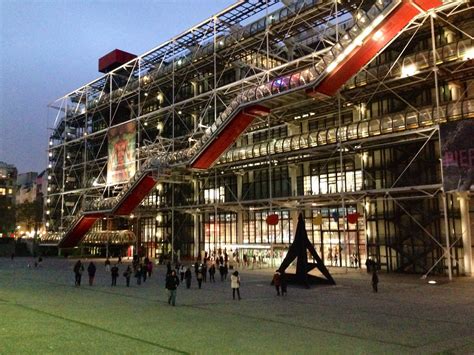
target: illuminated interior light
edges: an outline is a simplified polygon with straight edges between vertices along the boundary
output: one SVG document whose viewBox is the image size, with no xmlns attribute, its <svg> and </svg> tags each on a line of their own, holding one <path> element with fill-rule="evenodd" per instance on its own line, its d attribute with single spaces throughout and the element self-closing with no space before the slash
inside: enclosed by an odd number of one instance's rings
<svg viewBox="0 0 474 355">
<path fill-rule="evenodd" d="M 383 38 L 383 32 L 380 30 L 379 30 L 373 35 L 373 39 L 377 41 Z"/>
<path fill-rule="evenodd" d="M 415 64 L 408 64 L 410 65 L 403 66 L 402 69 L 401 77 L 407 77 L 415 75 L 417 72 L 417 68 Z"/>
<path fill-rule="evenodd" d="M 51 147 L 53 145 L 53 141 L 50 141 L 49 144 Z"/>
<path fill-rule="evenodd" d="M 470 47 L 472 48 L 467 49 L 463 56 L 463 60 L 465 61 L 474 59 L 474 47 Z"/>
<path fill-rule="evenodd" d="M 133 219 L 135 217 L 133 213 L 131 214 L 130 215 L 130 219 Z"/>
<path fill-rule="evenodd" d="M 327 74 L 328 73 L 331 73 L 336 67 L 339 63 L 336 61 L 333 62 L 329 65 L 328 66 L 326 69 Z"/>
<path fill-rule="evenodd" d="M 148 126 L 148 122 L 144 122 L 144 126 Z"/>
<path fill-rule="evenodd" d="M 48 165 L 48 168 L 52 168 L 52 164 L 50 162 Z"/>
<path fill-rule="evenodd" d="M 49 157 L 52 157 L 53 156 L 52 152 L 49 152 Z"/>
<path fill-rule="evenodd" d="M 145 91 L 144 96 L 147 97 L 148 95 L 147 91 L 146 93 Z"/>
<path fill-rule="evenodd" d="M 179 112 L 178 110 L 178 114 L 181 115 L 182 113 L 181 109 Z"/>
<path fill-rule="evenodd" d="M 430 284 L 434 284 L 433 285 L 438 283 L 434 280 L 431 280 L 427 282 Z"/>
</svg>

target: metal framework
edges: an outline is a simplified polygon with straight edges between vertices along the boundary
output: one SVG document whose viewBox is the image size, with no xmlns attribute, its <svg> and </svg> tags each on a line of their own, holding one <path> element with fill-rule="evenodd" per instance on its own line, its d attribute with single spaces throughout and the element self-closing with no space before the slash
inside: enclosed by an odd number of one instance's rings
<svg viewBox="0 0 474 355">
<path fill-rule="evenodd" d="M 474 40 L 473 6 L 463 1 L 445 1 L 418 12 L 397 35 L 398 39 L 390 40 L 332 96 L 325 80 L 351 59 L 350 54 L 370 36 L 382 36 L 376 29 L 381 16 L 389 16 L 406 3 L 395 1 L 345 1 L 303 0 L 295 1 L 240 1 L 135 59 L 57 100 L 49 106 L 58 111 L 50 141 L 50 177 L 47 218 L 51 234 L 62 238 L 81 216 L 87 215 L 99 235 L 101 217 L 117 214 L 117 202 L 133 196 L 134 187 L 148 177 L 150 189 L 127 223 L 116 223 L 117 230 L 128 227 L 137 235 L 136 245 L 153 257 L 156 250 L 198 256 L 201 251 L 244 245 L 274 244 L 267 235 L 278 233 L 266 226 L 255 227 L 258 219 L 272 213 L 280 214 L 281 243 L 290 242 L 294 216 L 301 210 L 308 220 L 321 213 L 327 226 L 313 227 L 312 241 L 321 247 L 322 258 L 337 255 L 337 265 L 349 267 L 349 259 L 374 257 L 387 271 L 452 273 L 465 273 L 458 229 L 464 217 L 459 215 L 456 199 L 443 193 L 439 161 L 438 125 L 443 122 L 474 118 Z M 136 174 L 128 182 L 107 183 L 108 139 L 110 130 L 130 122 L 136 125 Z M 248 116 L 248 127 L 232 146 L 225 146 L 217 162 L 205 169 L 194 160 L 220 137 L 239 112 Z M 361 217 L 355 228 L 344 219 L 350 211 L 359 211 Z M 325 233 L 337 234 L 338 241 L 326 251 Z M 330 220 L 335 210 L 340 217 L 335 226 Z M 261 237 L 252 237 L 251 228 Z"/>
</svg>

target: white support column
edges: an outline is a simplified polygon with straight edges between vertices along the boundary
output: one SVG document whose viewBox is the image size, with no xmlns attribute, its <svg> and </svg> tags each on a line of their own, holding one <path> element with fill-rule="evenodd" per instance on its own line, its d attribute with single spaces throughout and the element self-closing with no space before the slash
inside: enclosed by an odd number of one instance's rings
<svg viewBox="0 0 474 355">
<path fill-rule="evenodd" d="M 464 272 L 466 276 L 473 276 L 474 262 L 473 257 L 472 244 L 471 225 L 469 209 L 469 197 L 468 192 L 458 192 L 458 198 L 460 207 L 461 221 L 461 226 L 463 246 L 464 254 L 463 252 L 464 268 Z"/>
<path fill-rule="evenodd" d="M 194 239 L 193 258 L 197 258 L 200 252 L 199 248 L 200 224 L 200 213 L 201 212 L 197 211 L 193 215 L 193 221 L 194 225 L 193 232 Z M 199 183 L 198 179 L 194 178 L 193 178 L 192 182 L 193 186 L 194 196 L 194 200 L 197 204 L 199 200 Z"/>
<path fill-rule="evenodd" d="M 291 191 L 291 196 L 297 196 L 297 168 L 295 165 L 291 165 L 290 167 L 289 165 L 289 172 Z"/>
<path fill-rule="evenodd" d="M 199 212 L 193 214 L 193 220 L 194 226 L 193 230 L 194 240 L 193 257 L 195 260 L 199 254 L 199 233 L 200 223 Z"/>
<path fill-rule="evenodd" d="M 242 209 L 239 208 L 239 209 L 237 213 L 237 239 L 236 243 L 239 244 L 243 244 L 243 213 Z M 238 201 L 240 201 L 242 197 L 242 189 L 243 179 L 242 175 L 237 175 L 237 197 Z"/>
</svg>

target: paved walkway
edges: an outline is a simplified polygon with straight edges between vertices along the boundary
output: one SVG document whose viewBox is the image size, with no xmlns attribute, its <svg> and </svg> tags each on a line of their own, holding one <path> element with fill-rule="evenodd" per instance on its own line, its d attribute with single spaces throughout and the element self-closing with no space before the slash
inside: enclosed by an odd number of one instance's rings
<svg viewBox="0 0 474 355">
<path fill-rule="evenodd" d="M 277 297 L 274 288 L 269 285 L 272 274 L 271 270 L 241 270 L 243 300 L 232 301 L 230 281 L 220 282 L 216 274 L 216 284 L 205 283 L 200 291 L 194 278 L 192 288 L 179 287 L 176 308 L 167 305 L 164 287 L 164 266 L 156 267 L 150 280 L 140 286 L 132 278 L 132 288 L 125 287 L 125 279 L 120 276 L 117 287 L 110 287 L 110 276 L 104 271 L 103 260 L 97 260 L 98 273 L 95 286 L 90 287 L 84 274 L 81 287 L 74 287 L 73 260 L 61 259 L 45 259 L 41 268 L 28 268 L 31 258 L 16 258 L 13 262 L 8 258 L 0 258 L 0 354 L 36 354 L 43 353 L 94 354 L 145 354 L 168 353 L 203 354 L 280 354 L 441 353 L 474 354 L 474 278 L 461 278 L 451 282 L 441 279 L 433 286 L 416 276 L 380 274 L 379 294 L 371 293 L 369 274 L 352 270 L 331 269 L 338 285 L 315 287 L 309 290 L 289 287 L 287 297 Z M 120 265 L 120 275 L 126 268 Z"/>
</svg>

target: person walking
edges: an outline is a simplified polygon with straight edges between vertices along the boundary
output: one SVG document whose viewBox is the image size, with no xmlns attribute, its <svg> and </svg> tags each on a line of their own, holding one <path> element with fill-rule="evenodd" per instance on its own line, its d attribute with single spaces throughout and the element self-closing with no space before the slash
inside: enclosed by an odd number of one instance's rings
<svg viewBox="0 0 474 355">
<path fill-rule="evenodd" d="M 105 263 L 105 270 L 106 272 L 110 272 L 110 262 L 109 258 L 106 258 L 104 265 Z"/>
<path fill-rule="evenodd" d="M 142 278 L 144 283 L 146 282 L 147 276 L 147 266 L 146 264 L 142 264 L 141 266 L 142 274 Z"/>
<path fill-rule="evenodd" d="M 281 271 L 280 274 L 280 278 L 281 292 L 282 296 L 285 296 L 287 293 L 287 279 L 285 271 Z"/>
<path fill-rule="evenodd" d="M 129 287 L 130 285 L 130 279 L 132 274 L 132 270 L 130 266 L 127 266 L 127 268 L 125 272 L 123 274 L 124 278 L 125 276 L 126 282 L 126 286 Z"/>
<path fill-rule="evenodd" d="M 95 278 L 96 268 L 95 264 L 91 261 L 88 266 L 88 270 L 87 268 L 89 279 L 89 285 L 92 286 Z"/>
<path fill-rule="evenodd" d="M 142 273 L 141 265 L 138 265 L 137 270 L 136 268 L 135 276 L 137 279 L 137 285 L 141 285 Z"/>
<path fill-rule="evenodd" d="M 207 262 L 206 259 L 202 265 L 202 278 L 204 282 L 207 282 Z"/>
<path fill-rule="evenodd" d="M 179 271 L 180 275 L 180 282 L 183 282 L 184 280 L 186 269 L 184 265 L 182 264 L 180 267 Z"/>
<path fill-rule="evenodd" d="M 377 293 L 378 291 L 378 285 L 379 279 L 377 273 L 376 268 L 373 268 L 372 277 L 372 284 L 373 292 Z"/>
<path fill-rule="evenodd" d="M 275 271 L 272 282 L 275 287 L 275 288 L 277 292 L 277 296 L 280 296 L 280 290 L 281 282 L 280 273 L 277 271 L 276 273 Z"/>
<path fill-rule="evenodd" d="M 177 288 L 179 284 L 179 279 L 176 274 L 176 270 L 172 270 L 170 274 L 166 276 L 166 284 L 165 286 L 168 292 L 168 304 L 173 304 L 171 305 L 175 307 L 176 299 Z"/>
<path fill-rule="evenodd" d="M 116 286 L 117 279 L 119 275 L 119 269 L 117 265 L 116 264 L 112 267 L 111 272 L 112 282 L 111 286 Z"/>
<path fill-rule="evenodd" d="M 221 281 L 222 282 L 224 281 L 224 277 L 225 267 L 222 263 L 221 265 L 220 263 L 219 270 Z"/>
<path fill-rule="evenodd" d="M 75 265 L 73 269 L 75 276 L 75 286 L 79 287 L 81 283 L 82 272 L 84 271 L 84 267 L 81 262 L 82 261 L 78 260 Z"/>
<path fill-rule="evenodd" d="M 192 275 L 191 269 L 189 268 L 190 267 L 186 268 L 185 274 L 186 288 L 189 289 L 191 285 Z"/>
<path fill-rule="evenodd" d="M 228 265 L 226 264 L 224 264 L 223 274 L 224 278 L 224 280 L 227 280 L 228 270 Z"/>
<path fill-rule="evenodd" d="M 153 263 L 150 259 L 147 264 L 148 279 L 149 278 L 151 278 L 151 276 L 153 269 Z"/>
<path fill-rule="evenodd" d="M 198 288 L 201 289 L 203 278 L 203 269 L 201 265 L 198 269 L 197 276 Z"/>
<path fill-rule="evenodd" d="M 209 269 L 209 278 L 210 282 L 215 282 L 215 276 L 216 270 L 215 265 L 216 264 L 212 263 Z"/>
<path fill-rule="evenodd" d="M 241 282 L 240 277 L 238 271 L 234 271 L 234 272 L 231 276 L 231 285 L 233 298 L 235 301 L 235 296 L 236 292 L 238 296 L 238 300 L 241 300 L 240 291 L 240 286 Z"/>
</svg>

